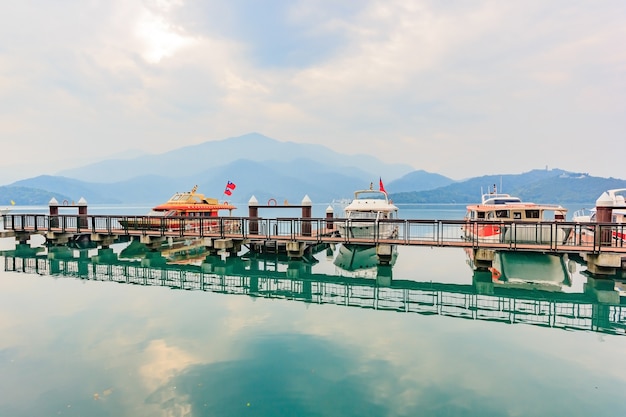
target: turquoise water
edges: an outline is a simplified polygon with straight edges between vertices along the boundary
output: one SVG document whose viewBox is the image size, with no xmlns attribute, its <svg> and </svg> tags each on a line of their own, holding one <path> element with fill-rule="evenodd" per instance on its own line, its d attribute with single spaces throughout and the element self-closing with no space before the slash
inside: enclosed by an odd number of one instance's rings
<svg viewBox="0 0 626 417">
<path fill-rule="evenodd" d="M 390 269 L 369 264 L 366 257 L 352 270 L 337 266 L 340 246 L 324 248 L 305 261 L 289 261 L 276 256 L 254 257 L 242 251 L 243 258 L 201 255 L 186 262 L 180 253 L 165 264 L 139 254 L 134 258 L 121 258 L 128 244 L 116 244 L 109 259 L 97 250 L 46 250 L 33 238 L 31 251 L 5 252 L 0 261 L 0 416 L 482 416 L 626 416 L 622 395 L 626 386 L 625 313 L 614 302 L 600 303 L 599 298 L 619 301 L 619 285 L 606 291 L 591 291 L 584 265 L 572 260 L 566 261 L 568 279 L 557 288 L 492 283 L 491 277 L 475 273 L 463 249 L 398 247 L 394 265 Z M 6 251 L 16 247 L 6 238 L 0 243 Z"/>
</svg>

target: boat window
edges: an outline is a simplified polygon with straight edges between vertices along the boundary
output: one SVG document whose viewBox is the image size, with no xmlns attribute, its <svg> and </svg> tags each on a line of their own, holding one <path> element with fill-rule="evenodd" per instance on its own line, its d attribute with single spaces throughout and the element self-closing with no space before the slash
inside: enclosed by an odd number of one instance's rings
<svg viewBox="0 0 626 417">
<path fill-rule="evenodd" d="M 515 211 L 517 212 L 513 212 L 513 218 L 516 220 L 518 220 L 522 218 L 522 214 L 523 213 Z"/>
<path fill-rule="evenodd" d="M 476 217 L 478 219 L 485 219 L 485 212 L 473 212 L 472 214 L 472 218 Z M 476 216 L 473 215 L 476 214 Z"/>
<path fill-rule="evenodd" d="M 540 214 L 539 210 L 525 210 L 525 217 L 529 219 L 538 219 L 540 218 Z"/>
<path fill-rule="evenodd" d="M 510 217 L 509 212 L 509 210 L 497 210 L 496 213 L 496 217 L 499 218 L 508 218 Z"/>
</svg>

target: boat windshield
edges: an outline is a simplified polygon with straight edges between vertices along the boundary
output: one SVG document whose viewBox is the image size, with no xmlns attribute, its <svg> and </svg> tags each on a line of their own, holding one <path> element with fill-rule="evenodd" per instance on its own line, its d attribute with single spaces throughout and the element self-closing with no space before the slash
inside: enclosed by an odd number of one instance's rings
<svg viewBox="0 0 626 417">
<path fill-rule="evenodd" d="M 373 211 L 353 211 L 349 212 L 347 217 L 351 219 L 376 219 L 377 217 L 377 212 Z"/>
<path fill-rule="evenodd" d="M 502 198 L 490 198 L 485 200 L 483 204 L 490 205 L 498 205 L 516 203 L 521 203 L 521 199 L 516 197 L 506 197 Z"/>
<path fill-rule="evenodd" d="M 355 194 L 355 199 L 361 200 L 365 199 L 386 200 L 386 196 L 383 192 L 366 190 L 367 191 L 360 191 L 356 193 Z"/>
</svg>

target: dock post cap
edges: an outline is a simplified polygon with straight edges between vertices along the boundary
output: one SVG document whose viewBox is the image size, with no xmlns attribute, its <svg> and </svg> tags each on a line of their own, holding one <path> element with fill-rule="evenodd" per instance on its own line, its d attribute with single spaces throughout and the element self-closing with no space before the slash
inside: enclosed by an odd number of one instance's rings
<svg viewBox="0 0 626 417">
<path fill-rule="evenodd" d="M 83 197 L 81 197 L 78 202 L 77 204 L 80 205 L 87 205 L 87 202 L 85 198 Z"/>
<path fill-rule="evenodd" d="M 48 206 L 58 206 L 59 204 L 59 202 L 55 199 L 57 198 L 52 197 L 48 204 L 50 205 Z"/>
<path fill-rule="evenodd" d="M 312 205 L 312 201 L 308 195 L 305 195 L 301 203 L 303 205 Z"/>
<path fill-rule="evenodd" d="M 248 205 L 251 206 L 256 206 L 258 205 L 258 201 L 254 195 L 253 195 L 248 202 Z"/>
<path fill-rule="evenodd" d="M 326 209 L 326 213 L 333 213 L 334 211 L 331 205 L 329 205 Z"/>
</svg>

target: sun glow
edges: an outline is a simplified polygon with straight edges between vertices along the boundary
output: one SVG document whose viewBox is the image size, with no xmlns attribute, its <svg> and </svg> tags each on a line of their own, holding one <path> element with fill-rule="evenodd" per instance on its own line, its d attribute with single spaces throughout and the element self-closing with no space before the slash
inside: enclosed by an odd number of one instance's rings
<svg viewBox="0 0 626 417">
<path fill-rule="evenodd" d="M 146 10 L 136 26 L 136 34 L 144 42 L 144 47 L 141 55 L 147 61 L 153 63 L 158 63 L 163 59 L 171 56 L 177 51 L 183 47 L 192 43 L 193 39 L 189 37 L 185 37 L 181 28 L 175 26 L 168 22 L 166 13 L 169 7 L 163 9 L 163 13 L 159 14 L 152 11 Z"/>
</svg>

